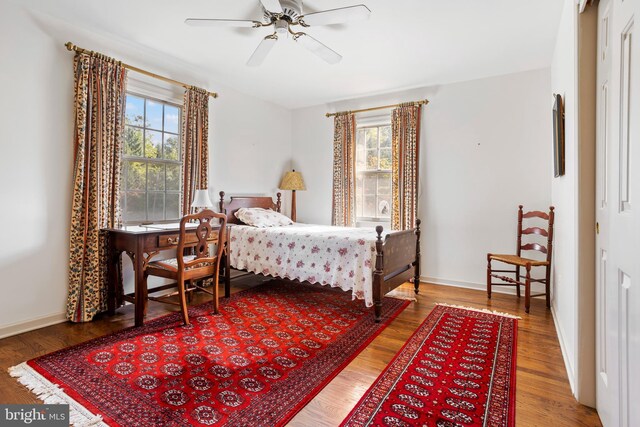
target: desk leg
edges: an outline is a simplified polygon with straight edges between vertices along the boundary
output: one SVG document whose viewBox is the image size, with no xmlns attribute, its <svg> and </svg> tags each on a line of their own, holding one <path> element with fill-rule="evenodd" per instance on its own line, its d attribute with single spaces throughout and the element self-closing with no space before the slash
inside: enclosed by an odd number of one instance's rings
<svg viewBox="0 0 640 427">
<path fill-rule="evenodd" d="M 147 293 L 146 284 L 144 278 L 144 254 L 143 256 L 144 249 L 142 246 L 142 238 L 137 240 L 136 251 L 134 258 L 135 303 L 135 326 L 142 326 L 144 322 L 144 317 L 146 313 L 147 297 Z"/>
<path fill-rule="evenodd" d="M 114 250 L 110 250 L 108 257 L 107 273 L 108 283 L 108 315 L 114 315 L 116 308 L 120 306 L 122 298 L 121 291 L 122 276 L 121 275 L 121 251 Z"/>
</svg>

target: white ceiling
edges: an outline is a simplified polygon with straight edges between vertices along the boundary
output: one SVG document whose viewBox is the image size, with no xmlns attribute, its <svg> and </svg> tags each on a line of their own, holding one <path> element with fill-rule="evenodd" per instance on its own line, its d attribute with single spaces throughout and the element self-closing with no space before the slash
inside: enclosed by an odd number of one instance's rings
<svg viewBox="0 0 640 427">
<path fill-rule="evenodd" d="M 261 11 L 258 0 L 61 0 L 52 1 L 26 0 L 30 7 L 105 34 L 146 46 L 196 66 L 215 77 L 220 83 L 288 108 L 296 108 L 414 87 L 433 85 L 546 67 L 550 65 L 563 2 L 557 0 L 305 0 L 303 5 L 314 11 L 365 3 L 372 12 L 368 21 L 329 27 L 312 27 L 304 30 L 344 56 L 338 65 L 328 65 L 290 39 L 280 39 L 263 64 L 255 69 L 244 65 L 262 38 L 271 32 L 271 28 L 247 29 L 189 27 L 183 23 L 185 18 L 228 18 L 261 20 Z"/>
</svg>

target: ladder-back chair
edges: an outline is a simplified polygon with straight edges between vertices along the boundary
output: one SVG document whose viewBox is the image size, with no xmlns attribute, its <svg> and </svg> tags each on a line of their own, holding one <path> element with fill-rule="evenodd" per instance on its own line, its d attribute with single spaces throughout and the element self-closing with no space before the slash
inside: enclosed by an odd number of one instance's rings
<svg viewBox="0 0 640 427">
<path fill-rule="evenodd" d="M 221 256 L 225 243 L 226 215 L 208 210 L 204 210 L 198 213 L 185 216 L 181 219 L 179 237 L 175 243 L 177 252 L 175 258 L 150 262 L 147 264 L 144 274 L 144 285 L 146 290 L 146 283 L 149 275 L 161 277 L 176 281 L 184 323 L 189 325 L 189 319 L 186 294 L 198 289 L 213 295 L 214 313 L 218 314 L 218 279 Z M 215 256 L 210 254 L 209 244 L 214 233 L 218 234 Z M 213 279 L 211 292 L 197 282 L 209 278 Z M 172 296 L 176 293 L 150 299 L 161 302 L 174 303 L 165 300 L 167 296 Z M 190 227 L 187 234 L 187 223 L 198 223 L 193 234 Z M 193 253 L 185 256 L 185 249 Z M 185 286 L 189 283 L 190 287 Z"/>
<path fill-rule="evenodd" d="M 515 255 L 495 254 L 487 253 L 487 293 L 489 300 L 491 296 L 492 286 L 515 286 L 518 298 L 521 296 L 520 287 L 525 286 L 525 311 L 529 314 L 531 297 L 546 295 L 546 308 L 550 308 L 550 278 L 553 243 L 554 207 L 549 207 L 549 213 L 538 211 L 523 212 L 523 206 L 520 204 L 518 212 L 517 250 Z M 522 256 L 522 251 L 538 251 L 545 255 L 546 259 L 542 260 L 527 258 Z M 546 222 L 546 227 L 534 226 L 524 228 L 523 221 L 536 218 Z M 546 237 L 546 247 L 536 242 L 523 243 L 523 238 L 531 236 L 539 236 Z M 531 283 L 544 283 L 546 293 L 531 295 Z M 538 279 L 531 278 L 531 270 L 535 267 L 545 268 L 545 277 Z M 493 269 L 492 260 L 515 266 L 515 269 Z M 514 274 L 514 278 L 498 273 L 509 273 Z M 521 268 L 525 269 L 524 282 L 521 275 Z M 494 278 L 500 279 L 502 282 L 493 282 Z"/>
</svg>

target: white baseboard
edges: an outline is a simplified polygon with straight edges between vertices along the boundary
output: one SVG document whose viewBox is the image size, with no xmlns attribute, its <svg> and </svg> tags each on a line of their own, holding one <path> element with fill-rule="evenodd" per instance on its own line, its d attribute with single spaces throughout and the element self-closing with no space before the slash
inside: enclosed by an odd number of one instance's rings
<svg viewBox="0 0 640 427">
<path fill-rule="evenodd" d="M 29 320 L 6 325 L 0 326 L 0 339 L 30 331 L 52 325 L 62 323 L 67 321 L 65 312 L 56 314 L 38 317 Z"/>
<path fill-rule="evenodd" d="M 421 276 L 420 281 L 424 283 L 430 283 L 440 285 L 471 289 L 485 291 L 486 293 L 486 283 L 470 282 L 438 278 Z M 512 287 L 508 287 L 492 287 L 492 293 L 499 293 L 512 295 L 516 295 L 516 290 Z M 532 292 L 539 292 L 532 288 Z M 542 296 L 538 297 L 533 298 L 545 298 Z"/>
<path fill-rule="evenodd" d="M 554 323 L 561 351 L 572 393 L 575 396 L 576 391 L 575 386 L 575 376 L 572 363 L 568 356 L 567 351 L 567 345 L 561 328 L 558 322 L 555 308 L 552 303 L 551 310 L 552 316 Z"/>
</svg>

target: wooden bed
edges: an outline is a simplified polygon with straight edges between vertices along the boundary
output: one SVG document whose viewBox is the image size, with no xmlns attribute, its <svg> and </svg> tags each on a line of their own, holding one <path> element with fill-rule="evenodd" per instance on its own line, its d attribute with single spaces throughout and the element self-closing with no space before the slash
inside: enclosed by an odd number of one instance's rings
<svg viewBox="0 0 640 427">
<path fill-rule="evenodd" d="M 381 318 L 382 299 L 384 295 L 411 279 L 414 279 L 414 290 L 417 295 L 419 291 L 420 263 L 420 222 L 418 218 L 416 228 L 408 230 L 392 232 L 383 236 L 383 226 L 377 226 L 375 230 L 377 234 L 375 245 L 376 253 L 372 284 L 375 321 L 379 322 Z M 229 202 L 225 204 L 225 191 L 220 191 L 219 210 L 227 215 L 227 224 L 242 224 L 234 215 L 239 208 L 256 208 L 272 209 L 280 213 L 281 207 L 281 193 L 277 193 L 277 202 L 273 201 L 272 197 L 256 196 L 231 197 Z M 230 296 L 231 269 L 230 258 L 227 254 L 223 263 L 224 267 L 225 297 Z M 227 239 L 226 245 L 230 245 L 230 239 Z"/>
</svg>

